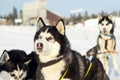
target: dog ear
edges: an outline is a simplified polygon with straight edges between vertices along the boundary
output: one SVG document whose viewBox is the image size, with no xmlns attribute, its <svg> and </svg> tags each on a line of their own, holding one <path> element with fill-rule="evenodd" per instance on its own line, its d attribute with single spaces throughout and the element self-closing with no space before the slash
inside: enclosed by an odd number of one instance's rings
<svg viewBox="0 0 120 80">
<path fill-rule="evenodd" d="M 112 20 L 113 16 L 111 14 L 107 17 L 111 20 Z"/>
<path fill-rule="evenodd" d="M 59 34 L 65 35 L 65 25 L 63 20 L 61 19 L 57 22 L 56 26 L 57 30 L 61 33 Z"/>
<path fill-rule="evenodd" d="M 28 65 L 31 61 L 32 60 L 27 60 L 29 61 L 25 61 L 24 64 Z"/>
<path fill-rule="evenodd" d="M 9 55 L 7 51 L 8 50 L 4 50 L 2 55 L 0 59 L 1 61 L 6 62 L 10 59 Z"/>
<path fill-rule="evenodd" d="M 40 16 L 37 21 L 37 30 L 38 30 L 44 26 L 46 26 L 42 18 Z"/>
<path fill-rule="evenodd" d="M 100 15 L 98 15 L 97 19 L 98 17 L 98 20 L 102 19 L 102 16 Z"/>
</svg>

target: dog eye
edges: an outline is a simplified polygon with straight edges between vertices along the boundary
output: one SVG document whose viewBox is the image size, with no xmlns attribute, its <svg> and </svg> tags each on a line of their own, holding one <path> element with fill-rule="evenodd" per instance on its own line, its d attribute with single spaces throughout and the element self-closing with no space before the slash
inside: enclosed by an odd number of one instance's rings
<svg viewBox="0 0 120 80">
<path fill-rule="evenodd" d="M 18 77 L 22 77 L 23 76 L 23 72 L 22 74 Z"/>
<path fill-rule="evenodd" d="M 110 25 L 108 23 L 105 25 Z"/>
<path fill-rule="evenodd" d="M 15 74 L 9 74 L 13 77 L 15 77 Z"/>
<path fill-rule="evenodd" d="M 100 24 L 103 26 L 105 24 Z"/>
<path fill-rule="evenodd" d="M 45 38 L 47 39 L 45 40 L 49 41 L 53 39 L 52 37 Z"/>
</svg>

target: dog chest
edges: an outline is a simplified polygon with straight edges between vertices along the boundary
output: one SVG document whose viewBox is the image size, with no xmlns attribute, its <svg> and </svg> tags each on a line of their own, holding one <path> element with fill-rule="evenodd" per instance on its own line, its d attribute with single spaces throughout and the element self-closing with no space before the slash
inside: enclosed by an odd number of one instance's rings
<svg viewBox="0 0 120 80">
<path fill-rule="evenodd" d="M 64 69 L 65 71 L 65 66 L 66 64 L 64 60 L 61 60 L 61 61 L 55 64 L 45 67 L 44 66 L 41 70 L 42 75 L 43 75 L 45 80 L 59 80 L 59 78 L 63 75 L 61 73 Z"/>
</svg>

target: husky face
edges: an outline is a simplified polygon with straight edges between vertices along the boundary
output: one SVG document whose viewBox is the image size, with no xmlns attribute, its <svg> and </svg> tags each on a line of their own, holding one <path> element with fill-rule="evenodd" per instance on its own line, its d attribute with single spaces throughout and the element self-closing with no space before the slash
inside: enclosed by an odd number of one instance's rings
<svg viewBox="0 0 120 80">
<path fill-rule="evenodd" d="M 27 75 L 26 70 L 24 73 L 24 70 L 20 69 L 20 67 L 21 66 L 17 65 L 17 69 L 11 70 L 9 71 L 11 72 L 6 71 L 2 70 L 4 71 L 1 71 L 0 76 L 2 79 L 3 80 L 23 80 L 26 76 Z M 12 67 L 11 65 L 10 67 Z"/>
<path fill-rule="evenodd" d="M 37 52 L 38 53 L 39 53 L 45 56 L 49 55 L 53 56 L 52 55 L 56 56 L 59 54 L 56 54 L 60 52 L 58 51 L 60 48 L 60 44 L 56 41 L 55 40 L 53 35 L 52 37 L 52 35 L 48 30 L 50 29 L 47 29 L 43 32 L 39 33 L 38 37 L 39 38 L 35 40 L 35 48 Z M 53 55 L 53 53 L 54 53 L 54 54 Z"/>
<path fill-rule="evenodd" d="M 113 26 L 114 27 L 112 19 L 112 15 L 108 16 L 103 16 L 99 15 L 98 17 L 99 21 L 98 24 L 100 32 L 100 33 L 107 34 L 112 34 L 113 32 L 113 28 L 114 30 Z"/>
<path fill-rule="evenodd" d="M 64 49 L 64 48 L 66 44 L 66 42 L 64 38 L 65 37 L 64 26 L 63 20 L 59 20 L 57 24 L 55 25 L 57 26 L 49 26 L 45 25 L 45 24 L 42 19 L 43 18 L 39 18 L 38 23 L 38 24 L 42 24 L 42 26 L 36 33 L 34 39 L 34 47 L 36 52 L 40 58 L 42 62 L 45 62 L 55 59 L 64 53 L 63 52 L 62 50 Z M 43 58 L 43 61 L 42 60 Z"/>
<path fill-rule="evenodd" d="M 23 62 L 23 57 L 24 59 L 26 54 L 24 52 L 15 50 L 11 51 L 7 51 L 5 50 L 2 55 L 0 59 L 1 63 L 0 68 L 0 78 L 3 80 L 22 80 L 26 77 L 27 73 L 27 63 Z"/>
</svg>

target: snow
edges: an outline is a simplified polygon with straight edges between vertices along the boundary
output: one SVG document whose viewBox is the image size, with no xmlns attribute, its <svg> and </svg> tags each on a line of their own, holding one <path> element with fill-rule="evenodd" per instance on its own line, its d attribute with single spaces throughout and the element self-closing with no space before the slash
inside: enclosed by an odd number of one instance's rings
<svg viewBox="0 0 120 80">
<path fill-rule="evenodd" d="M 36 28 L 32 26 L 33 27 L 29 26 L 0 26 L 0 53 L 4 52 L 2 51 L 6 49 L 6 50 L 17 49 L 25 50 L 28 54 L 29 53 L 33 50 L 34 50 L 33 45 L 34 44 L 33 41 L 34 36 L 36 29 Z"/>
<path fill-rule="evenodd" d="M 11 26 L 1 25 L 0 28 L 0 56 L 4 50 L 18 49 L 26 51 L 28 54 L 32 51 L 34 50 L 33 44 L 34 45 L 33 41 L 34 35 L 36 31 L 36 27 L 34 26 Z M 77 25 L 70 26 L 66 25 L 66 34 L 71 44 L 71 48 L 79 52 L 83 55 L 85 55 L 86 52 L 91 48 L 96 45 L 96 43 L 97 37 L 99 32 L 97 24 L 97 19 L 90 19 L 86 21 L 85 20 L 84 25 L 81 23 L 75 24 Z M 117 42 L 116 46 L 116 50 L 118 53 L 118 58 L 120 58 L 120 37 L 119 33 L 120 29 L 120 18 L 115 18 L 116 25 L 115 29 L 115 33 L 114 31 L 116 38 Z M 120 80 L 120 76 L 116 76 L 113 69 L 112 70 L 112 71 L 110 75 L 110 79 L 113 80 Z M 118 61 L 119 66 L 120 65 L 120 61 Z"/>
</svg>

